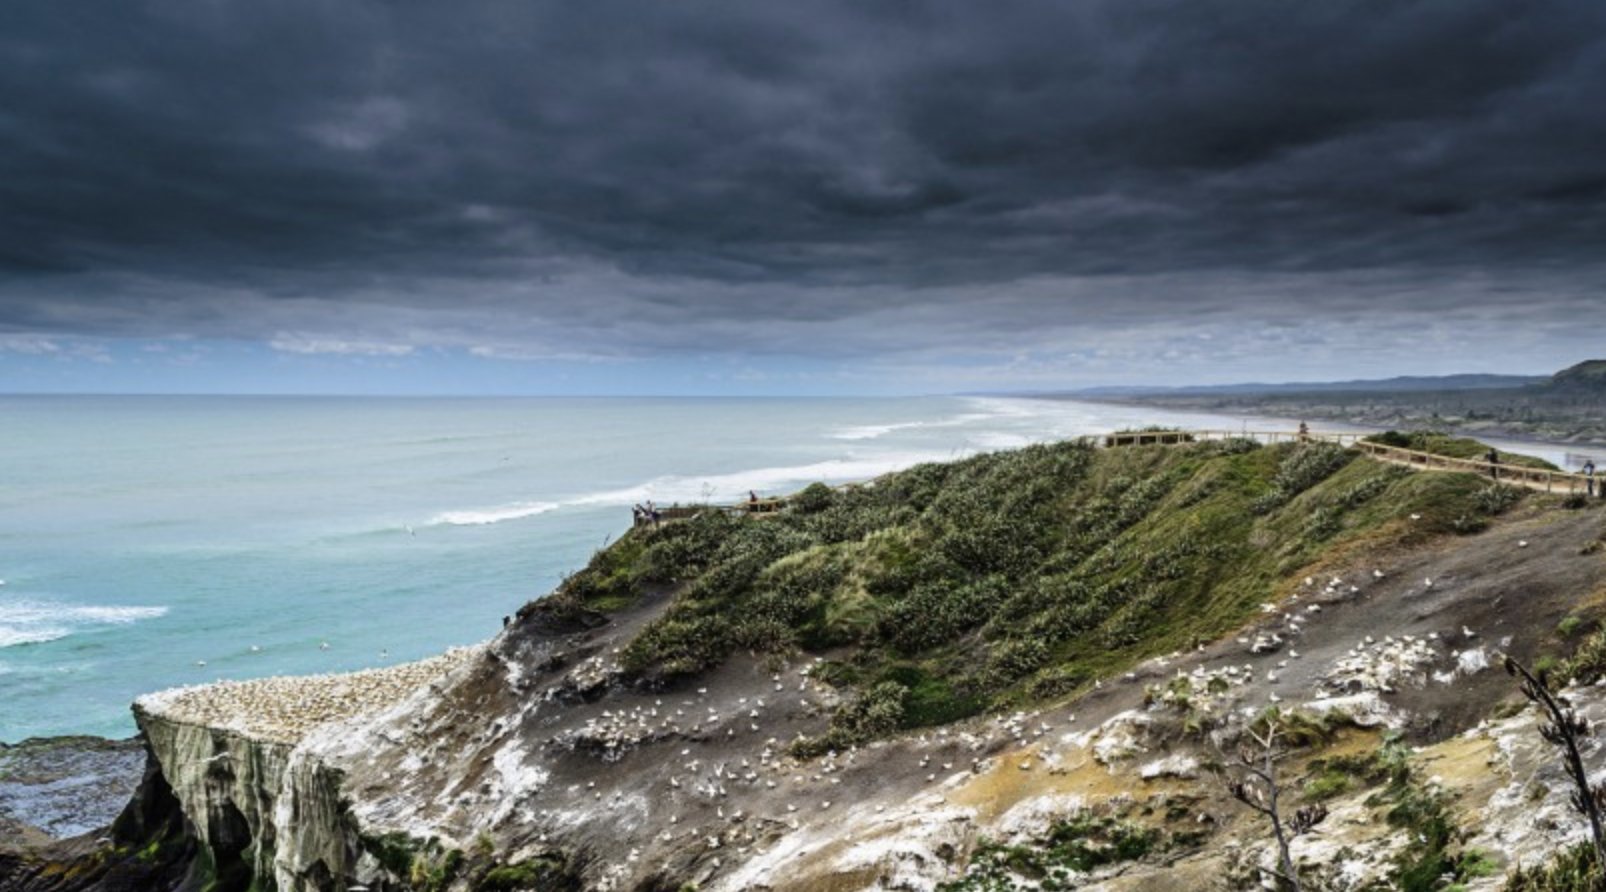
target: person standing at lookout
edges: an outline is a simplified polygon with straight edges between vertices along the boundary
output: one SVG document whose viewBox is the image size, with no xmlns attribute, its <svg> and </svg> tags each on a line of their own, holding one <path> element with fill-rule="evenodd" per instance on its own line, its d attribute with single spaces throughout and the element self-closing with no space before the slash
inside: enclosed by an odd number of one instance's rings
<svg viewBox="0 0 1606 892">
<path fill-rule="evenodd" d="M 1310 437 L 1310 432 L 1307 424 L 1303 421 L 1301 421 L 1298 428 L 1298 438 L 1300 442 L 1308 441 Z"/>
<path fill-rule="evenodd" d="M 1492 479 L 1499 479 L 1498 468 L 1500 462 L 1499 452 L 1496 449 L 1491 447 L 1487 453 L 1486 460 L 1489 466 L 1489 471 Z"/>
<path fill-rule="evenodd" d="M 1581 470 L 1586 480 L 1587 495 L 1593 498 L 1596 494 L 1596 479 L 1595 477 L 1596 467 L 1592 459 L 1586 459 Z"/>
</svg>

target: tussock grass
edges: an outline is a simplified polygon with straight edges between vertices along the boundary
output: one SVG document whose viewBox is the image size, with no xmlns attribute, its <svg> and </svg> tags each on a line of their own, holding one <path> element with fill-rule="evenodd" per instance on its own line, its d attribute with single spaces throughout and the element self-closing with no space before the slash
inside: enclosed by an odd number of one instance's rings
<svg viewBox="0 0 1606 892">
<path fill-rule="evenodd" d="M 1518 867 L 1508 878 L 1504 888 L 1508 892 L 1606 892 L 1606 873 L 1599 864 L 1592 844 L 1584 842 L 1565 849 L 1549 862 L 1531 867 Z"/>
</svg>

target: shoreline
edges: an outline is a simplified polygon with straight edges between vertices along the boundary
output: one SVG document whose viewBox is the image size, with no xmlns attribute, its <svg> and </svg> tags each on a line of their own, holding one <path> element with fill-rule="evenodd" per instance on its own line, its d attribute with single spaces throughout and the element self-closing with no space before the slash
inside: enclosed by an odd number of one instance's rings
<svg viewBox="0 0 1606 892">
<path fill-rule="evenodd" d="M 1336 424 L 1367 431 L 1405 430 L 1416 429 L 1404 422 L 1393 426 L 1358 421 L 1351 417 L 1338 418 L 1324 414 L 1296 415 L 1246 407 L 1242 413 L 1233 413 L 1225 407 L 1189 407 L 1101 397 L 1034 395 L 1017 398 L 1057 402 L 1077 402 L 1133 408 L 1143 408 L 1169 413 L 1192 412 L 1227 415 L 1240 414 L 1254 418 L 1284 420 L 1296 425 L 1299 421 Z M 1587 439 L 1572 441 L 1542 438 L 1504 428 L 1484 428 L 1470 429 L 1460 424 L 1440 425 L 1444 433 L 1486 441 L 1494 440 L 1567 452 L 1577 449 L 1606 453 L 1606 440 Z"/>
</svg>

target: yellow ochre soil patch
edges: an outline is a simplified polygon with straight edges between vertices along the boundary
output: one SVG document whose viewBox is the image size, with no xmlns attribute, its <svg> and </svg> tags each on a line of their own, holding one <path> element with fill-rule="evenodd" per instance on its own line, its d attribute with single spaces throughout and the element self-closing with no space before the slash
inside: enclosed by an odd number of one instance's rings
<svg viewBox="0 0 1606 892">
<path fill-rule="evenodd" d="M 1079 796 L 1090 806 L 1117 798 L 1145 796 L 1181 791 L 1184 783 L 1173 778 L 1140 779 L 1134 772 L 1114 772 L 1094 759 L 1090 751 L 1080 748 L 1057 750 L 1053 764 L 1041 758 L 1041 746 L 1034 746 L 1001 755 L 984 771 L 976 775 L 948 794 L 948 800 L 954 804 L 974 809 L 979 823 L 992 822 L 1025 800 L 1054 796 Z M 1019 766 L 1028 762 L 1030 767 L 1024 770 Z"/>
<path fill-rule="evenodd" d="M 1496 742 L 1489 737 L 1480 734 L 1457 736 L 1425 748 L 1416 758 L 1425 775 L 1438 778 L 1445 788 L 1460 794 L 1456 801 L 1462 818 L 1478 811 L 1481 803 L 1486 803 L 1493 794 L 1511 780 L 1498 767 Z"/>
</svg>

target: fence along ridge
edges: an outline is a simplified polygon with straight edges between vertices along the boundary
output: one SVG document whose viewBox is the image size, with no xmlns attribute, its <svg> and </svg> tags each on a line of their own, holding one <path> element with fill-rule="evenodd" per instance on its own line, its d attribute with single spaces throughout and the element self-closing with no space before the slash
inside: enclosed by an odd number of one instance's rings
<svg viewBox="0 0 1606 892">
<path fill-rule="evenodd" d="M 1229 440 L 1250 440 L 1271 444 L 1287 442 L 1328 442 L 1348 448 L 1355 448 L 1376 459 L 1417 470 L 1481 473 L 1495 481 L 1553 493 L 1580 494 L 1587 492 L 1590 478 L 1582 474 L 1473 459 L 1460 458 L 1368 441 L 1368 433 L 1305 431 L 1263 431 L 1210 429 L 1122 431 L 1081 436 L 1078 440 L 1101 448 L 1115 448 L 1152 445 L 1185 445 L 1190 443 Z M 762 516 L 775 513 L 786 505 L 788 497 L 771 497 L 730 504 L 705 503 L 682 505 L 678 503 L 659 509 L 661 520 L 686 519 L 706 510 L 715 510 L 733 514 Z M 879 478 L 833 485 L 832 489 L 845 489 L 874 484 Z"/>
</svg>

